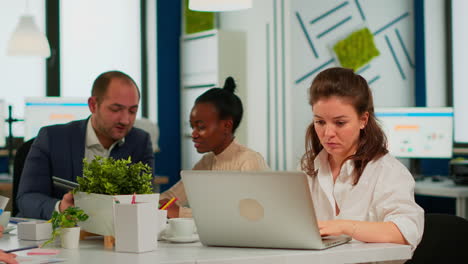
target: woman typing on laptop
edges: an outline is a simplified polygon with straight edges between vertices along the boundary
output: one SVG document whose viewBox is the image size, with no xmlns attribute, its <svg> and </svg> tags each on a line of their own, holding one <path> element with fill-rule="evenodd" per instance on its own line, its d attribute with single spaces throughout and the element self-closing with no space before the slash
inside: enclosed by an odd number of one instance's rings
<svg viewBox="0 0 468 264">
<path fill-rule="evenodd" d="M 242 103 L 238 96 L 234 94 L 236 86 L 232 77 L 227 77 L 223 88 L 213 88 L 202 94 L 196 99 L 190 115 L 190 124 L 192 128 L 192 138 L 195 147 L 199 153 L 207 153 L 194 165 L 193 170 L 232 170 L 241 171 L 260 170 L 269 169 L 265 161 L 260 154 L 236 142 L 234 134 L 242 119 L 243 111 Z M 183 206 L 187 201 L 186 195 L 183 182 L 179 181 L 172 188 L 161 194 L 160 201 L 162 203 L 166 202 L 173 197 L 177 197 L 177 206 L 172 206 L 168 212 L 168 217 L 178 217 L 179 206 Z"/>
<path fill-rule="evenodd" d="M 330 68 L 319 73 L 313 81 L 309 91 L 309 103 L 312 107 L 314 116 L 306 134 L 306 152 L 302 159 L 302 170 L 308 174 L 311 191 L 321 235 L 348 235 L 363 242 L 385 242 L 411 245 L 414 250 L 420 241 L 423 233 L 424 223 L 424 210 L 414 202 L 414 179 L 406 167 L 388 153 L 386 138 L 375 117 L 372 94 L 366 80 L 349 69 L 341 68 Z"/>
</svg>

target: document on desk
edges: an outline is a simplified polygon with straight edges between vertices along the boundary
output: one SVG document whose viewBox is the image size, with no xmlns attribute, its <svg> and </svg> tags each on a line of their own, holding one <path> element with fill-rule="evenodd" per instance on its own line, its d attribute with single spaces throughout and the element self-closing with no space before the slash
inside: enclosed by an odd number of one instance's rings
<svg viewBox="0 0 468 264">
<path fill-rule="evenodd" d="M 65 260 L 67 259 L 61 258 L 53 258 L 40 256 L 34 257 L 28 257 L 18 256 L 16 259 L 19 263 L 36 264 L 58 263 L 59 263 L 67 261 Z"/>
<path fill-rule="evenodd" d="M 4 211 L 8 203 L 9 199 L 8 197 L 2 196 L 0 194 L 0 208 L 3 213 L 3 209 Z"/>
</svg>

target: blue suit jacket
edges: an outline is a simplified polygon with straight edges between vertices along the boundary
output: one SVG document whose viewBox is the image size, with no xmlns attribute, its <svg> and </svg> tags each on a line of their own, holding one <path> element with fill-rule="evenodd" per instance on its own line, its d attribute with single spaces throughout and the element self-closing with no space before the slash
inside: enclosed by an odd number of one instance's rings
<svg viewBox="0 0 468 264">
<path fill-rule="evenodd" d="M 19 216 L 43 219 L 49 219 L 53 212 L 57 201 L 61 200 L 66 191 L 53 186 L 52 176 L 56 176 L 68 180 L 76 182 L 77 176 L 82 176 L 82 162 L 84 157 L 85 147 L 86 127 L 88 119 L 71 122 L 67 124 L 49 126 L 41 128 L 38 135 L 35 140 L 26 159 L 19 185 L 17 200 L 19 211 Z M 153 168 L 154 158 L 150 137 L 148 133 L 138 128 L 132 128 L 122 145 L 116 145 L 111 151 L 110 156 L 116 159 L 132 157 L 132 163 L 142 162 L 147 164 Z"/>
</svg>

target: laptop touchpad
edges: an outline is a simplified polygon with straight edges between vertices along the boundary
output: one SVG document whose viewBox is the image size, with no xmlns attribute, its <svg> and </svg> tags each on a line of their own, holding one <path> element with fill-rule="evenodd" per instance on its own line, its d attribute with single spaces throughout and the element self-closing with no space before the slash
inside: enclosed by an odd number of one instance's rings
<svg viewBox="0 0 468 264">
<path fill-rule="evenodd" d="M 253 199 L 243 199 L 239 201 L 239 215 L 250 221 L 257 221 L 261 220 L 264 216 L 264 209 L 263 207 L 257 200 Z"/>
</svg>

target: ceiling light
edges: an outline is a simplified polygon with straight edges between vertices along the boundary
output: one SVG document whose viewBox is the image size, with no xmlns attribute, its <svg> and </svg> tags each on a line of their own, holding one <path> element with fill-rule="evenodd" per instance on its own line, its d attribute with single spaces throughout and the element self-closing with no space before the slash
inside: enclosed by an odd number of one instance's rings
<svg viewBox="0 0 468 264">
<path fill-rule="evenodd" d="M 252 7 L 252 0 L 189 0 L 189 10 L 200 11 L 214 12 L 227 11 L 233 11 L 238 10 L 247 9 Z"/>
<path fill-rule="evenodd" d="M 20 17 L 20 20 L 8 44 L 7 54 L 11 56 L 36 56 L 49 57 L 51 53 L 49 44 L 47 39 L 45 35 L 39 31 L 39 27 L 35 24 L 34 17 L 30 15 L 24 15 Z"/>
</svg>

